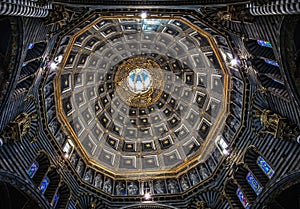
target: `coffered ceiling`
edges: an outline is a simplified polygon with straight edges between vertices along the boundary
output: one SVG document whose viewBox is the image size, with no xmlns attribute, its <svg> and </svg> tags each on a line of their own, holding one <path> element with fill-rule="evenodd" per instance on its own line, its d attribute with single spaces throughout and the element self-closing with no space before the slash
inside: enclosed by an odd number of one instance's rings
<svg viewBox="0 0 300 209">
<path fill-rule="evenodd" d="M 127 185 L 127 187 L 140 186 L 138 182 L 131 184 L 130 180 L 154 179 L 154 184 L 163 186 L 152 190 L 157 194 L 166 192 L 177 193 L 180 189 L 173 190 L 162 185 L 181 184 L 181 192 L 211 176 L 222 157 L 222 147 L 229 143 L 240 125 L 241 105 L 229 104 L 233 94 L 229 90 L 241 98 L 243 83 L 237 70 L 228 63 L 233 57 L 227 44 L 227 40 L 218 33 L 205 25 L 195 17 L 181 12 L 172 15 L 140 11 L 122 13 L 122 11 L 105 13 L 95 11 L 62 36 L 56 50 L 57 67 L 51 71 L 45 84 L 44 90 L 49 129 L 65 151 L 71 155 L 70 160 L 78 174 L 95 186 L 97 175 L 102 181 L 121 180 L 114 183 L 114 187 Z M 230 109 L 235 109 L 237 116 L 230 115 Z M 222 134 L 226 135 L 221 143 L 217 142 Z M 67 136 L 67 144 L 63 139 Z M 124 183 L 124 179 L 130 182 Z"/>
</svg>

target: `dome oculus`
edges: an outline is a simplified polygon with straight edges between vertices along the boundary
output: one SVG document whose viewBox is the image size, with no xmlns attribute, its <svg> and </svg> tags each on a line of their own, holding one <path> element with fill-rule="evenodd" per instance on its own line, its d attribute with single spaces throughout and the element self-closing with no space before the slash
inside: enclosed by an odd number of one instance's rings
<svg viewBox="0 0 300 209">
<path fill-rule="evenodd" d="M 146 92 L 151 88 L 152 84 L 152 78 L 150 72 L 146 69 L 137 68 L 137 69 L 132 70 L 129 74 L 127 78 L 127 84 L 129 88 L 132 92 L 137 94 Z"/>
<path fill-rule="evenodd" d="M 134 107 L 147 107 L 154 103 L 158 100 L 162 93 L 164 88 L 164 76 L 162 72 L 161 68 L 157 62 L 150 58 L 138 56 L 140 57 L 136 57 L 130 58 L 123 62 L 118 68 L 114 79 L 116 91 L 119 95 L 120 99 L 128 105 Z"/>
</svg>

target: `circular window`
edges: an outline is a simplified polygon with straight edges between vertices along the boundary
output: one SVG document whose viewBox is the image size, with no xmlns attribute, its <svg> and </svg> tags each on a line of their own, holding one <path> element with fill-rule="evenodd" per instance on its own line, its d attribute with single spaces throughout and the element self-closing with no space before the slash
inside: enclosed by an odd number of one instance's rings
<svg viewBox="0 0 300 209">
<path fill-rule="evenodd" d="M 137 69 L 132 70 L 129 74 L 127 78 L 127 83 L 129 88 L 132 92 L 137 94 L 146 92 L 151 88 L 152 84 L 152 78 L 150 72 L 146 69 L 137 68 Z"/>
<path fill-rule="evenodd" d="M 157 101 L 160 97 L 163 91 L 164 87 L 164 76 L 162 72 L 161 68 L 158 63 L 151 58 L 143 57 L 134 57 L 128 59 L 121 64 L 118 68 L 114 78 L 116 91 L 123 102 L 132 107 L 147 107 L 151 105 Z"/>
</svg>

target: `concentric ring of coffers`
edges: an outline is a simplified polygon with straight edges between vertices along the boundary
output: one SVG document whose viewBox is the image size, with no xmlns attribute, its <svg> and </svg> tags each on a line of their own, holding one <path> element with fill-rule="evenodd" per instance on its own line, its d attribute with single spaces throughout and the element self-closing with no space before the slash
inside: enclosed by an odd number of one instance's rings
<svg viewBox="0 0 300 209">
<path fill-rule="evenodd" d="M 222 101 L 224 97 L 223 79 L 217 57 L 210 44 L 209 38 L 203 32 L 192 29 L 185 21 L 168 19 L 143 20 L 137 19 L 114 19 L 107 20 L 101 19 L 86 31 L 74 36 L 75 42 L 67 59 L 61 72 L 61 96 L 64 111 L 63 116 L 72 127 L 73 132 L 90 159 L 115 172 L 129 171 L 138 173 L 142 171 L 153 172 L 160 170 L 168 171 L 184 163 L 188 157 L 203 151 L 208 137 L 214 128 L 223 107 Z M 126 80 L 129 72 L 138 68 L 145 68 L 151 71 L 151 75 L 154 79 L 154 92 L 147 92 L 143 94 L 136 94 L 127 88 L 127 83 L 122 81 Z M 189 151 L 197 148 L 197 152 Z M 207 48 L 203 48 L 205 43 Z"/>
<path fill-rule="evenodd" d="M 88 27 L 88 29 L 74 35 L 72 39 L 75 44 L 69 45 L 69 52 L 62 64 L 55 88 L 59 90 L 56 96 L 62 110 L 57 116 L 69 126 L 67 131 L 72 137 L 66 142 L 62 143 L 62 147 L 71 155 L 70 160 L 78 174 L 86 181 L 105 192 L 116 195 L 140 195 L 150 175 L 154 179 L 158 171 L 166 173 L 183 172 L 180 178 L 174 179 L 151 180 L 151 189 L 154 194 L 173 193 L 182 192 L 204 180 L 213 172 L 221 155 L 213 143 L 208 143 L 211 138 L 216 138 L 216 124 L 220 123 L 220 117 L 225 113 L 223 101 L 227 99 L 224 93 L 227 89 L 225 71 L 221 68 L 220 59 L 206 33 L 194 27 L 189 27 L 193 24 L 181 18 L 171 19 L 153 19 L 145 21 L 138 19 L 110 19 L 101 18 Z M 152 60 L 160 67 L 164 81 L 161 94 L 155 103 L 143 107 L 136 107 L 129 105 L 118 95 L 116 85 L 116 73 L 122 64 L 127 61 L 138 57 Z M 118 181 L 100 173 L 90 167 L 88 163 L 120 177 L 125 171 L 128 175 L 127 180 Z M 128 89 L 128 76 L 138 69 L 144 69 L 148 71 L 153 82 L 153 73 L 143 66 L 133 66 L 125 78 Z M 180 170 L 185 168 L 190 163 L 195 162 L 195 158 L 201 163 L 185 172 Z M 82 148 L 80 152 L 73 148 L 76 143 Z M 138 177 L 146 181 L 134 181 L 129 179 Z M 148 92 L 147 85 L 141 89 L 141 93 Z M 62 138 L 63 132 L 53 134 L 58 138 Z M 85 159 L 81 158 L 79 153 L 85 151 Z M 129 91 L 139 94 L 134 87 Z M 210 149 L 210 153 L 205 152 L 205 148 Z M 127 189 L 138 187 L 132 191 Z"/>
</svg>

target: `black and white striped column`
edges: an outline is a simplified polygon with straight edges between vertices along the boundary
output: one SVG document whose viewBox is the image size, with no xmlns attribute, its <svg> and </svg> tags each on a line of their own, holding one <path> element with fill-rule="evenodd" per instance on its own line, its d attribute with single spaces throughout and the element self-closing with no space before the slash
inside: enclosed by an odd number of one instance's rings
<svg viewBox="0 0 300 209">
<path fill-rule="evenodd" d="M 247 5 L 247 8 L 249 8 L 250 13 L 255 16 L 270 15 L 283 15 L 296 14 L 300 14 L 300 0 L 276 0 L 263 5 L 261 5 L 259 6 L 254 3 L 251 3 Z"/>
<path fill-rule="evenodd" d="M 37 4 L 38 3 L 29 0 L 2 0 L 0 3 L 0 15 L 20 16 L 31 17 L 44 17 L 48 16 L 49 11 L 52 7 L 51 3 L 44 6 L 41 6 Z"/>
</svg>

